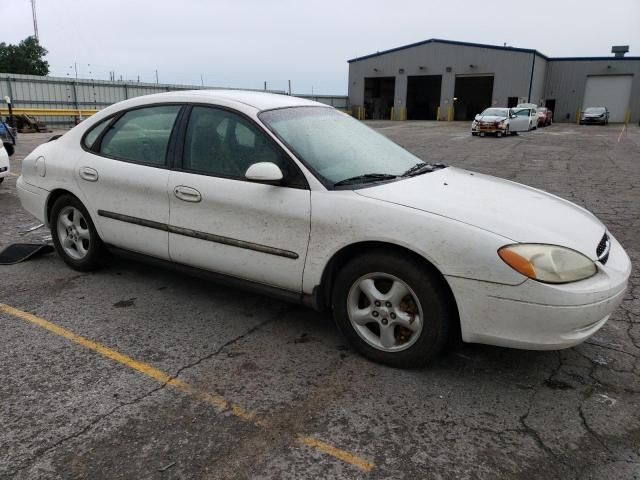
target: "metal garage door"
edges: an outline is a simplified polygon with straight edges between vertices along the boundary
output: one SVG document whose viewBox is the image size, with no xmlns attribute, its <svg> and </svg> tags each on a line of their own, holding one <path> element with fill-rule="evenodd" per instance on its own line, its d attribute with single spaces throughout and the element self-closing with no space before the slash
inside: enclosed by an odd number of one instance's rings
<svg viewBox="0 0 640 480">
<path fill-rule="evenodd" d="M 611 75 L 609 76 L 589 76 L 586 83 L 583 108 L 605 106 L 610 112 L 610 122 L 624 122 L 629 106 L 633 75 Z"/>
</svg>

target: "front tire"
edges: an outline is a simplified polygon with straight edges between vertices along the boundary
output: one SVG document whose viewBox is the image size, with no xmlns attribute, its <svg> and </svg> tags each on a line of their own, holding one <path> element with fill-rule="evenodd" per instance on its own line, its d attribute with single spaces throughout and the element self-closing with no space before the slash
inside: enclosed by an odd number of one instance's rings
<svg viewBox="0 0 640 480">
<path fill-rule="evenodd" d="M 77 198 L 70 195 L 63 195 L 56 200 L 53 205 L 50 220 L 52 238 L 56 251 L 67 265 L 76 270 L 85 272 L 97 269 L 104 264 L 107 253 L 105 248 L 85 207 Z"/>
<path fill-rule="evenodd" d="M 438 273 L 420 265 L 412 257 L 383 251 L 377 251 L 353 259 L 339 272 L 333 288 L 332 303 L 334 319 L 341 332 L 359 353 L 373 361 L 401 368 L 422 367 L 443 349 L 447 343 L 451 329 L 457 318 L 449 290 Z"/>
</svg>

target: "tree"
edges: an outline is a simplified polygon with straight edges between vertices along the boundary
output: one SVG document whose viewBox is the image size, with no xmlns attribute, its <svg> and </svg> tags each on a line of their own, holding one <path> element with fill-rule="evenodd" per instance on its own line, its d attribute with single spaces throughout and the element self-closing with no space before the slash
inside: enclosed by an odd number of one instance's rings
<svg viewBox="0 0 640 480">
<path fill-rule="evenodd" d="M 48 52 L 45 48 L 41 46 L 36 38 L 31 35 L 17 45 L 0 43 L 0 72 L 8 73 L 38 75 L 43 76 L 49 74 L 49 64 L 44 58 Z"/>
</svg>

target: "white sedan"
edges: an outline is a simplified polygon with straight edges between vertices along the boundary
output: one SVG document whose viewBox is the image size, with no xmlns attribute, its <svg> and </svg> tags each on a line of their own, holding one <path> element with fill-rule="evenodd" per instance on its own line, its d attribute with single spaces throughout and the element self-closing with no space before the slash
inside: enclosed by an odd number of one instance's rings
<svg viewBox="0 0 640 480">
<path fill-rule="evenodd" d="M 2 183 L 6 177 L 10 174 L 10 163 L 9 158 L 12 154 L 13 156 L 14 148 L 11 143 L 5 142 L 0 141 L 0 183 Z"/>
<path fill-rule="evenodd" d="M 471 128 L 472 135 L 484 136 L 486 134 L 494 134 L 498 137 L 505 135 L 517 134 L 519 132 L 526 132 L 530 130 L 530 123 L 531 109 L 525 108 L 515 109 L 495 107 L 491 107 L 486 109 L 475 117 L 472 123 Z"/>
<path fill-rule="evenodd" d="M 84 271 L 100 267 L 108 249 L 183 267 L 229 284 L 243 286 L 322 309 L 332 309 L 338 327 L 359 352 L 376 361 L 402 367 L 421 366 L 438 353 L 452 336 L 460 335 L 464 341 L 533 349 L 553 349 L 574 346 L 600 329 L 624 297 L 631 266 L 626 252 L 600 221 L 585 209 L 542 191 L 497 178 L 439 164 L 426 163 L 354 119 L 326 105 L 282 95 L 234 91 L 199 91 L 169 93 L 136 98 L 110 106 L 54 141 L 43 144 L 26 157 L 17 184 L 22 206 L 50 227 L 57 252 L 70 267 Z"/>
</svg>

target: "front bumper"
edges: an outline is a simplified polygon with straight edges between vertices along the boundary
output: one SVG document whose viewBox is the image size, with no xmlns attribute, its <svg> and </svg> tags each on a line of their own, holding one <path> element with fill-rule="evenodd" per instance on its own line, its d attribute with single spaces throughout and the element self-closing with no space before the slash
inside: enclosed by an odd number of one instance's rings
<svg viewBox="0 0 640 480">
<path fill-rule="evenodd" d="M 612 245 L 609 259 L 606 265 L 598 264 L 598 273 L 591 278 L 574 283 L 559 285 L 546 284 L 530 280 L 523 281 L 520 285 L 512 286 L 452 277 L 447 277 L 457 302 L 460 316 L 463 340 L 467 342 L 490 344 L 499 346 L 540 350 L 560 349 L 575 346 L 588 338 L 604 325 L 610 316 L 623 300 L 631 270 L 630 260 L 621 245 L 611 236 Z"/>
<path fill-rule="evenodd" d="M 598 117 L 594 117 L 596 118 L 582 118 L 580 121 L 581 124 L 600 124 L 602 125 L 606 123 L 606 119 Z"/>
<path fill-rule="evenodd" d="M 505 133 L 507 129 L 506 125 L 500 127 L 493 124 L 484 125 L 482 124 L 478 124 L 476 125 L 472 125 L 472 133 Z"/>
</svg>

